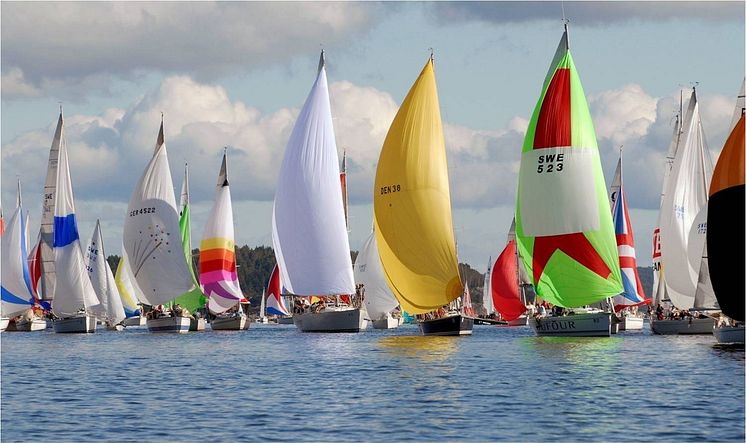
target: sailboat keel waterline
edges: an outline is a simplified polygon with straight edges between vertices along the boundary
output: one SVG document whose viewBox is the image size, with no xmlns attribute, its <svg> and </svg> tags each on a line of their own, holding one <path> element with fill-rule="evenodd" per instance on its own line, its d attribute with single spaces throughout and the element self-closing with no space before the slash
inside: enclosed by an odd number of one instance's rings
<svg viewBox="0 0 746 443">
<path fill-rule="evenodd" d="M 9 332 L 13 331 L 20 332 L 33 332 L 46 330 L 47 326 L 47 322 L 45 319 L 35 318 L 30 320 L 24 319 L 20 319 L 16 321 L 9 324 L 6 330 Z"/>
<path fill-rule="evenodd" d="M 185 317 L 163 317 L 155 319 L 148 319 L 147 323 L 148 331 L 153 332 L 180 333 L 187 333 L 190 329 L 190 319 Z"/>
<path fill-rule="evenodd" d="M 423 335 L 451 336 L 472 335 L 474 320 L 473 318 L 458 314 L 435 319 L 419 321 L 419 325 Z"/>
<path fill-rule="evenodd" d="M 739 344 L 743 345 L 745 342 L 745 329 L 743 323 L 739 326 L 730 326 L 716 327 L 713 329 L 713 333 L 719 344 Z"/>
<path fill-rule="evenodd" d="M 372 325 L 374 329 L 394 329 L 399 327 L 403 322 L 403 317 L 399 317 L 395 318 L 388 312 L 383 318 L 379 318 L 375 320 L 371 320 Z"/>
<path fill-rule="evenodd" d="M 609 337 L 611 334 L 611 313 L 601 312 L 603 313 L 596 313 L 576 314 L 564 316 L 558 316 L 536 317 L 529 319 L 529 324 L 538 336 L 569 336 L 592 337 Z"/>
<path fill-rule="evenodd" d="M 72 317 L 54 320 L 53 324 L 54 332 L 57 333 L 94 333 L 96 330 L 96 321 L 93 316 L 85 315 L 74 317 Z"/>
<path fill-rule="evenodd" d="M 212 330 L 247 330 L 250 326 L 250 322 L 247 316 L 234 316 L 232 317 L 218 317 L 211 321 L 211 326 Z"/>
<path fill-rule="evenodd" d="M 332 308 L 327 308 L 326 310 L 316 313 L 308 312 L 300 314 L 297 313 L 293 315 L 293 320 L 296 327 L 303 332 L 359 332 L 366 329 L 369 321 L 365 318 L 367 314 L 359 308 L 336 309 Z"/>
<path fill-rule="evenodd" d="M 693 318 L 685 319 L 661 320 L 651 319 L 650 325 L 652 333 L 660 335 L 709 335 L 713 333 L 714 318 L 706 317 L 708 318 Z"/>
</svg>

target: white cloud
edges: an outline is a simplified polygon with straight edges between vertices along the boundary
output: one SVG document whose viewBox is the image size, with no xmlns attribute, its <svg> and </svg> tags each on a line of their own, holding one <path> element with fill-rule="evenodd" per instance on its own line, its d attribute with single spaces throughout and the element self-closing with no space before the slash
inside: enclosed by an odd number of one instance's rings
<svg viewBox="0 0 746 443">
<path fill-rule="evenodd" d="M 218 75 L 239 69 L 248 70 L 287 60 L 297 55 L 316 52 L 321 42 L 330 48 L 344 47 L 349 39 L 366 32 L 381 10 L 380 6 L 371 3 L 323 2 L 11 2 L 3 4 L 1 33 L 4 97 L 6 79 L 23 80 L 24 88 L 14 88 L 15 95 L 34 95 L 42 88 L 52 93 L 63 91 L 72 99 L 89 89 L 106 89 L 112 77 L 134 80 L 143 72 L 184 73 L 203 79 L 214 79 Z"/>
<path fill-rule="evenodd" d="M 22 70 L 18 67 L 14 67 L 3 73 L 0 82 L 0 87 L 4 98 L 31 97 L 36 97 L 41 95 L 41 90 L 26 81 Z"/>
</svg>

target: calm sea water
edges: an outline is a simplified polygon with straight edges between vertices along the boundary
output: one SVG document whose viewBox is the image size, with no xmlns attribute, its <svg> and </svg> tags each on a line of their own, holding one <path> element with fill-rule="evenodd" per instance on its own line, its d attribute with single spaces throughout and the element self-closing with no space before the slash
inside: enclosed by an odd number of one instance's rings
<svg viewBox="0 0 746 443">
<path fill-rule="evenodd" d="M 141 329 L 70 336 L 50 332 L 1 334 L 2 441 L 349 441 L 710 441 L 744 441 L 744 351 L 716 347 L 714 337 L 655 337 L 647 330 L 606 338 L 538 338 L 527 328 L 476 326 L 472 337 L 422 337 L 413 325 L 390 331 L 369 330 L 360 334 L 302 334 L 290 325 L 252 325 L 248 332 L 195 332 L 184 335 L 155 335 Z"/>
</svg>

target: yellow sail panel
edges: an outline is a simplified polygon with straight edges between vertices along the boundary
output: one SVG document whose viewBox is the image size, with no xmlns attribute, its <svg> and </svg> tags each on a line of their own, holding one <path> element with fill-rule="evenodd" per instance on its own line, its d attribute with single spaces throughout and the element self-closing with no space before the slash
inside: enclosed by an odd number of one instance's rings
<svg viewBox="0 0 746 443">
<path fill-rule="evenodd" d="M 405 311 L 412 313 L 425 313 L 445 305 L 461 295 L 464 290 L 459 275 L 452 221 L 446 154 L 432 59 L 428 61 L 402 104 L 390 128 L 383 145 L 378 164 L 374 192 L 374 223 L 380 258 L 388 283 Z"/>
</svg>

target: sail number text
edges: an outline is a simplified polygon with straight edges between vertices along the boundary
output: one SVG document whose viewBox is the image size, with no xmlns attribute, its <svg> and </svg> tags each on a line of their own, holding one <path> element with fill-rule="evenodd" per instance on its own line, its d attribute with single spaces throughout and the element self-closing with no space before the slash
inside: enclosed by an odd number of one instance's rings
<svg viewBox="0 0 746 443">
<path fill-rule="evenodd" d="M 129 215 L 130 217 L 142 214 L 151 214 L 156 212 L 156 208 L 154 207 L 149 207 L 147 208 L 142 208 L 131 211 L 130 211 Z"/>
<path fill-rule="evenodd" d="M 380 195 L 383 195 L 401 191 L 401 186 L 400 184 L 396 184 L 394 185 L 382 186 L 380 189 Z"/>
<path fill-rule="evenodd" d="M 555 154 L 539 155 L 538 158 L 537 173 L 545 173 L 560 172 L 563 170 L 564 152 L 559 154 Z"/>
</svg>

